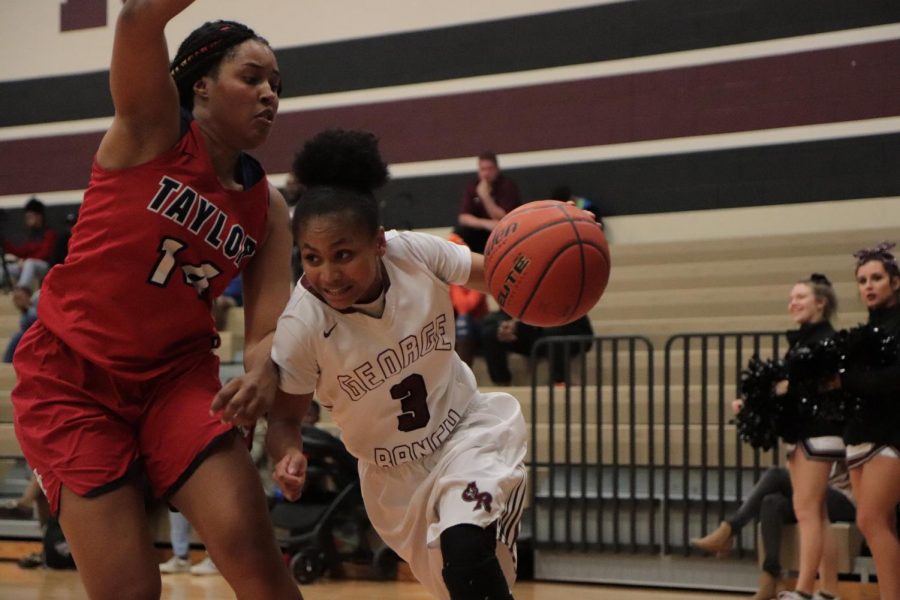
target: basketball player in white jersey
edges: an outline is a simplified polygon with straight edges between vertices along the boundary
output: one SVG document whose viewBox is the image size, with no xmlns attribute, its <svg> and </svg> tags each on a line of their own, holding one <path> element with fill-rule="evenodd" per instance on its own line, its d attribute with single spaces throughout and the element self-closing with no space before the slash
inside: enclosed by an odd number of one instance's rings
<svg viewBox="0 0 900 600">
<path fill-rule="evenodd" d="M 305 270 L 278 324 L 271 356 L 280 369 L 280 393 L 269 415 L 267 446 L 276 464 L 275 477 L 288 499 L 298 498 L 305 474 L 300 424 L 314 393 L 339 427 L 348 450 L 359 459 L 362 492 L 369 518 L 382 538 L 409 564 L 416 578 L 437 598 L 444 600 L 512 600 L 510 588 L 515 578 L 515 543 L 526 494 L 526 428 L 517 399 L 505 393 L 480 394 L 471 371 L 454 352 L 455 326 L 448 284 L 462 284 L 485 292 L 482 256 L 435 236 L 409 232 L 383 232 L 373 191 L 387 180 L 387 169 L 379 154 L 375 135 L 363 132 L 334 130 L 321 133 L 305 145 L 294 162 L 294 171 L 305 188 L 294 213 L 293 229 Z"/>
</svg>

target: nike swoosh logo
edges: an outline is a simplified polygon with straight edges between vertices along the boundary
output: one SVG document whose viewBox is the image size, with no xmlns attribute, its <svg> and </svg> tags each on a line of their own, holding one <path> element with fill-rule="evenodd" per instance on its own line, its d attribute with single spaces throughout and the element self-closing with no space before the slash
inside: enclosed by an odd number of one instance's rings
<svg viewBox="0 0 900 600">
<path fill-rule="evenodd" d="M 332 327 L 324 331 L 324 337 L 327 338 L 329 337 L 336 326 L 336 322 Z"/>
</svg>

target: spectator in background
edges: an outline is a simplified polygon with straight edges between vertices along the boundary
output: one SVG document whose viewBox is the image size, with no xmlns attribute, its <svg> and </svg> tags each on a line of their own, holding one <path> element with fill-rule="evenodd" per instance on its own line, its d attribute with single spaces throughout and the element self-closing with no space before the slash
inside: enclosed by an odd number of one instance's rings
<svg viewBox="0 0 900 600">
<path fill-rule="evenodd" d="M 174 555 L 168 560 L 159 565 L 160 573 L 165 574 L 189 573 L 193 575 L 218 575 L 219 571 L 208 554 L 203 560 L 194 565 L 190 563 L 189 551 L 192 528 L 190 523 L 182 513 L 169 509 L 170 539 Z"/>
<path fill-rule="evenodd" d="M 294 208 L 304 188 L 297 179 L 295 174 L 292 171 L 287 174 L 284 185 L 281 189 L 289 208 L 289 215 L 293 219 Z M 299 254 L 299 250 L 294 243 L 292 247 L 292 254 L 291 258 L 293 281 L 298 281 L 303 272 Z"/>
<path fill-rule="evenodd" d="M 593 330 L 589 318 L 585 316 L 563 326 L 542 328 L 526 324 L 501 311 L 495 311 L 486 316 L 482 324 L 482 347 L 490 378 L 495 385 L 511 385 L 512 375 L 508 366 L 508 352 L 530 356 L 533 348 L 539 339 L 550 336 L 564 336 L 593 335 Z M 550 373 L 553 382 L 566 382 L 568 369 L 564 348 L 557 348 L 551 357 Z M 585 343 L 574 343 L 569 345 L 569 356 L 573 357 L 587 350 Z M 539 356 L 546 356 L 548 346 L 543 346 Z"/>
<path fill-rule="evenodd" d="M 467 185 L 463 194 L 456 232 L 465 242 L 473 252 L 483 254 L 488 237 L 499 220 L 520 205 L 519 189 L 515 182 L 500 171 L 496 154 L 487 150 L 478 156 L 478 176 Z"/>
<path fill-rule="evenodd" d="M 5 283 L 27 290 L 28 294 L 36 290 L 40 281 L 49 270 L 57 247 L 57 233 L 45 225 L 45 205 L 36 198 L 31 198 L 24 206 L 25 239 L 20 243 L 3 240 L 3 251 L 16 257 L 15 261 L 6 265 L 4 278 L 8 277 Z"/>
<path fill-rule="evenodd" d="M 605 226 L 603 222 L 601 212 L 598 205 L 589 199 L 575 195 L 569 186 L 561 185 L 554 188 L 551 192 L 549 199 L 567 202 L 571 202 L 577 207 L 590 212 L 593 214 L 598 224 L 605 230 Z"/>
<path fill-rule="evenodd" d="M 288 205 L 292 217 L 293 214 L 293 208 L 296 204 L 302 192 L 303 187 L 299 182 L 293 172 L 289 172 L 286 177 L 284 185 L 281 189 L 281 191 Z"/>
<path fill-rule="evenodd" d="M 225 329 L 227 325 L 227 319 L 230 309 L 237 307 L 243 307 L 242 278 L 239 274 L 237 277 L 233 278 L 221 295 L 215 298 L 213 302 L 213 315 L 217 330 L 221 331 Z"/>
<path fill-rule="evenodd" d="M 737 511 L 709 535 L 689 541 L 693 547 L 723 557 L 731 552 L 735 538 L 746 525 L 755 519 L 759 519 L 762 544 L 763 560 L 757 593 L 750 600 L 771 600 L 783 585 L 780 552 L 783 529 L 786 524 L 798 523 L 793 502 L 794 491 L 788 470 L 782 467 L 773 467 L 764 473 L 754 486 Z M 829 477 L 825 500 L 828 518 L 832 522 L 853 522 L 856 517 L 855 502 L 851 493 L 848 470 L 845 461 L 834 462 Z M 832 531 L 829 527 L 825 532 L 822 555 L 819 570 L 823 578 L 836 578 L 838 567 L 837 542 Z M 825 600 L 821 593 L 814 598 Z"/>
<path fill-rule="evenodd" d="M 455 313 L 456 345 L 455 350 L 462 360 L 471 367 L 476 353 L 480 345 L 481 329 L 481 322 L 489 311 L 486 294 L 462 286 L 450 284 L 450 290 L 451 302 Z M 464 241 L 457 233 L 451 233 L 448 239 L 460 245 L 465 245 Z"/>
<path fill-rule="evenodd" d="M 8 363 L 12 363 L 14 354 L 19 342 L 24 334 L 37 319 L 37 312 L 38 300 L 40 292 L 38 291 L 32 294 L 28 293 L 25 288 L 17 288 L 14 292 L 13 301 L 15 305 L 21 312 L 20 323 L 20 329 L 12 335 L 7 345 L 4 355 L 3 362 Z"/>
<path fill-rule="evenodd" d="M 312 399 L 308 410 L 302 421 L 302 425 L 306 427 L 315 427 L 319 423 L 321 411 L 321 406 L 318 401 Z"/>
<path fill-rule="evenodd" d="M 16 287 L 13 291 L 13 303 L 21 313 L 20 322 L 20 329 L 11 336 L 4 354 L 3 362 L 12 363 L 14 354 L 19 341 L 27 330 L 37 319 L 37 312 L 38 300 L 40 293 L 39 289 L 33 292 L 28 287 Z M 53 252 L 50 262 L 50 266 L 64 262 L 68 249 L 68 242 L 71 235 L 71 228 L 74 224 L 76 219 L 76 213 L 69 213 L 66 217 L 66 227 L 56 238 Z"/>
</svg>

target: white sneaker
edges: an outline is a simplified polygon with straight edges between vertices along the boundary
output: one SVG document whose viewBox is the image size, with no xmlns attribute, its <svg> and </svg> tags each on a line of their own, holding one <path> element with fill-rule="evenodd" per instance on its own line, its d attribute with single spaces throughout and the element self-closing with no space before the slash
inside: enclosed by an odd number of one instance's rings
<svg viewBox="0 0 900 600">
<path fill-rule="evenodd" d="M 204 559 L 190 568 L 190 573 L 197 576 L 208 575 L 218 575 L 219 571 L 210 557 L 206 556 Z"/>
<path fill-rule="evenodd" d="M 189 560 L 182 558 L 173 555 L 169 560 L 163 563 L 159 564 L 160 573 L 165 574 L 186 573 L 191 570 L 191 564 Z"/>
</svg>

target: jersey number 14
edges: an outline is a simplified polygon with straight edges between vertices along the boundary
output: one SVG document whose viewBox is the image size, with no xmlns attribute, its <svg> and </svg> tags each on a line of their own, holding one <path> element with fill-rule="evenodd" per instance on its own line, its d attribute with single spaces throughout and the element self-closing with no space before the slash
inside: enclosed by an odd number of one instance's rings
<svg viewBox="0 0 900 600">
<path fill-rule="evenodd" d="M 159 287 L 166 287 L 178 263 L 177 254 L 187 248 L 188 244 L 172 237 L 165 237 L 161 239 L 159 250 L 159 257 L 150 274 L 148 282 Z M 180 265 L 184 276 L 184 283 L 193 286 L 199 295 L 203 295 L 209 287 L 209 281 L 218 276 L 221 272 L 213 263 L 206 261 L 198 265 L 184 264 Z"/>
</svg>

